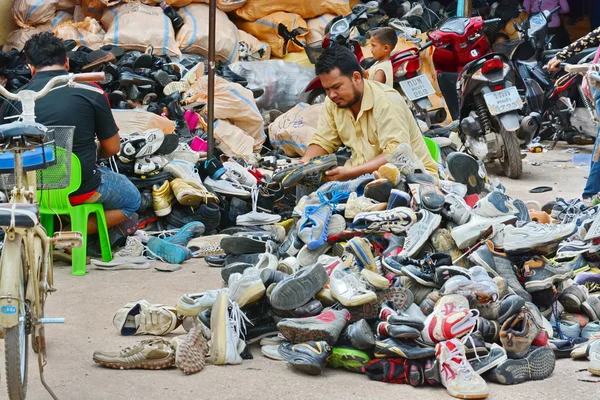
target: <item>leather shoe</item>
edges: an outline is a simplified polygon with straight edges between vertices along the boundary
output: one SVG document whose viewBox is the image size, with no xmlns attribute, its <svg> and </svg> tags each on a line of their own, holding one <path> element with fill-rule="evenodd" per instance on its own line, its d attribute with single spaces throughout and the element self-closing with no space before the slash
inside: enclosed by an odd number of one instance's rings
<svg viewBox="0 0 600 400">
<path fill-rule="evenodd" d="M 125 86 L 136 85 L 149 85 L 154 86 L 154 81 L 150 79 L 143 76 L 126 72 L 122 72 L 119 78 L 121 85 Z"/>
</svg>

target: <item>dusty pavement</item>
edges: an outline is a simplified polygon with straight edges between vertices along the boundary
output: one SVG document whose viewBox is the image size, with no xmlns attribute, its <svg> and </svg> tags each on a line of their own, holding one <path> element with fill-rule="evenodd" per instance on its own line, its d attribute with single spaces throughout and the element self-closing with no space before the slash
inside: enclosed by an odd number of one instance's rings
<svg viewBox="0 0 600 400">
<path fill-rule="evenodd" d="M 178 369 L 158 371 L 124 371 L 104 369 L 94 364 L 91 357 L 94 350 L 115 351 L 149 337 L 124 337 L 119 335 L 112 324 L 113 315 L 125 303 L 142 298 L 154 303 L 175 303 L 181 294 L 220 287 L 219 269 L 208 268 L 203 261 L 193 260 L 185 263 L 182 270 L 172 273 L 164 273 L 153 270 L 110 272 L 91 270 L 83 277 L 70 276 L 70 267 L 56 267 L 55 282 L 58 292 L 52 295 L 47 302 L 47 317 L 66 317 L 65 325 L 51 325 L 47 327 L 48 363 L 46 370 L 46 380 L 60 399 L 209 399 L 274 399 L 285 398 L 370 399 L 409 396 L 413 399 L 450 398 L 443 387 L 427 388 L 415 388 L 369 381 L 367 377 L 339 370 L 328 370 L 319 377 L 306 376 L 290 370 L 284 363 L 269 360 L 263 357 L 258 347 L 251 348 L 255 358 L 238 366 L 209 366 L 199 374 L 185 377 Z M 550 153 L 531 154 L 527 157 L 523 177 L 517 181 L 501 178 L 510 195 L 525 200 L 537 200 L 543 203 L 555 196 L 574 197 L 581 193 L 587 173 L 571 165 L 572 154 L 562 153 L 567 145 L 559 146 Z M 592 383 L 578 382 L 582 378 L 589 378 L 587 371 L 577 372 L 587 367 L 587 362 L 577 362 L 566 359 L 558 361 L 556 370 L 550 379 L 513 386 L 490 385 L 490 399 L 598 399 L 598 386 Z M 45 399 L 50 398 L 39 382 L 36 359 L 30 357 L 28 399 Z M 3 351 L 0 347 L 0 399 L 6 399 Z M 540 185 L 552 186 L 554 191 L 542 194 L 529 194 L 529 189 Z M 579 148 L 581 154 L 590 153 L 591 146 Z M 499 172 L 499 168 L 487 168 L 491 175 Z M 186 333 L 180 327 L 174 335 Z M 531 162 L 541 162 L 535 167 Z"/>
</svg>

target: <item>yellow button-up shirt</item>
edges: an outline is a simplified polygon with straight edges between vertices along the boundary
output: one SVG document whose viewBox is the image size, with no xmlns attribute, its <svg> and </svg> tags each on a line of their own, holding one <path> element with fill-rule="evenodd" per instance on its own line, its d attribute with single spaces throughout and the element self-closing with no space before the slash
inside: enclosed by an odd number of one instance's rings
<svg viewBox="0 0 600 400">
<path fill-rule="evenodd" d="M 438 166 L 431 156 L 415 120 L 403 98 L 397 91 L 378 82 L 364 80 L 364 90 L 361 107 L 356 120 L 350 108 L 340 108 L 327 97 L 318 124 L 317 130 L 310 143 L 318 145 L 331 154 L 343 145 L 351 149 L 352 155 L 346 166 L 360 166 L 381 154 L 392 154 L 400 143 L 409 143 L 413 151 L 421 160 L 429 173 L 437 177 Z"/>
</svg>

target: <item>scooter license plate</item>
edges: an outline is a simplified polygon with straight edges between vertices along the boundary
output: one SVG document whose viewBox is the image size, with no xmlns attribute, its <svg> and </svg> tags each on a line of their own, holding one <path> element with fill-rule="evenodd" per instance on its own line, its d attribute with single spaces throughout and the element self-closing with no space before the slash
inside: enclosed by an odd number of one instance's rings
<svg viewBox="0 0 600 400">
<path fill-rule="evenodd" d="M 494 116 L 508 112 L 521 109 L 523 106 L 523 102 L 516 87 L 515 86 L 485 94 L 484 99 L 491 115 Z"/>
<path fill-rule="evenodd" d="M 423 75 L 419 75 L 419 76 L 400 82 L 400 85 L 403 92 L 408 99 L 408 100 L 412 101 L 426 97 L 435 93 L 435 91 L 427 76 Z"/>
</svg>

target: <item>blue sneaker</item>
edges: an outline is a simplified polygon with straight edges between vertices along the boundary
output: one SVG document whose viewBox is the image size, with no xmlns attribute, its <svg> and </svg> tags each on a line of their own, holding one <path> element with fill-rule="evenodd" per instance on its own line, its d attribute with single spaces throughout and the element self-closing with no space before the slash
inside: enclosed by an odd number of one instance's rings
<svg viewBox="0 0 600 400">
<path fill-rule="evenodd" d="M 375 179 L 372 174 L 366 174 L 357 178 L 347 181 L 342 182 L 338 181 L 327 182 L 320 186 L 317 192 L 324 193 L 332 191 L 347 193 L 356 192 L 358 196 L 362 196 L 364 192 L 364 189 L 367 184 Z"/>
<path fill-rule="evenodd" d="M 147 243 L 147 247 L 153 255 L 160 258 L 169 263 L 174 264 L 180 264 L 190 257 L 189 255 L 184 247 L 171 243 L 159 238 L 151 237 Z"/>
<path fill-rule="evenodd" d="M 303 218 L 301 219 L 298 231 L 298 237 L 307 245 L 308 249 L 312 251 L 320 248 L 327 242 L 328 232 L 328 226 L 332 213 L 332 207 L 328 204 L 324 204 L 317 206 L 306 206 Z"/>
<path fill-rule="evenodd" d="M 497 191 L 493 191 L 485 197 L 480 199 L 476 204 L 474 208 L 475 213 L 479 215 L 479 216 L 491 218 L 509 215 L 517 215 L 520 211 L 511 201 L 507 196 L 502 193 Z"/>
<path fill-rule="evenodd" d="M 165 241 L 182 246 L 186 246 L 189 241 L 193 238 L 200 236 L 205 232 L 205 227 L 203 223 L 198 221 L 194 221 L 186 224 L 174 235 L 164 239 Z"/>
</svg>

